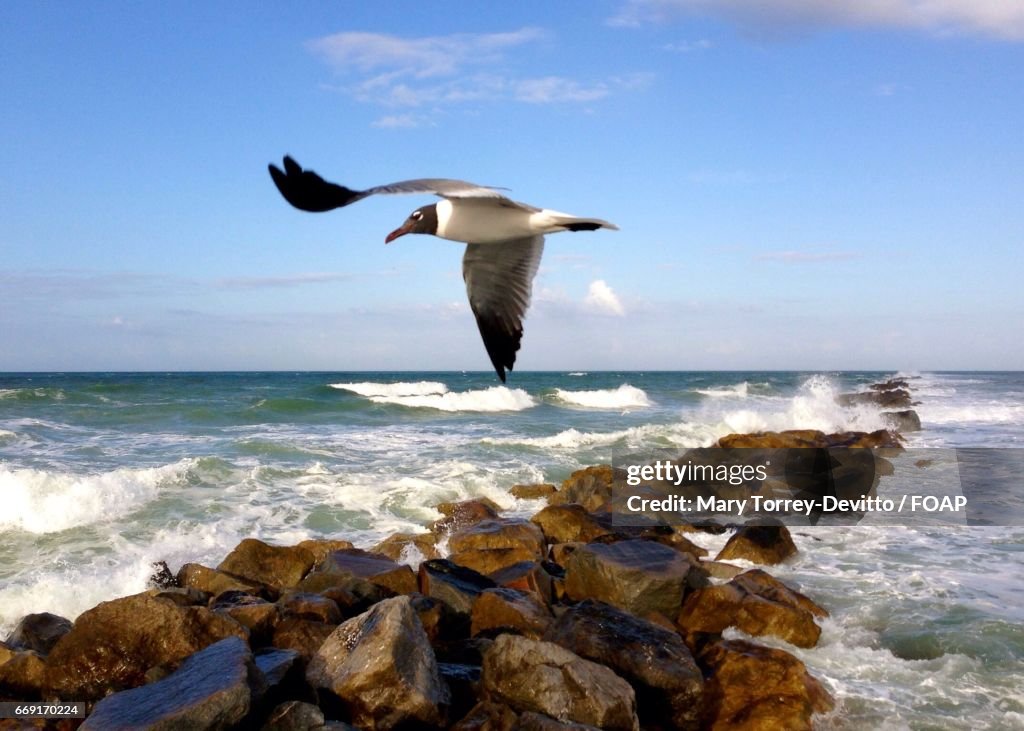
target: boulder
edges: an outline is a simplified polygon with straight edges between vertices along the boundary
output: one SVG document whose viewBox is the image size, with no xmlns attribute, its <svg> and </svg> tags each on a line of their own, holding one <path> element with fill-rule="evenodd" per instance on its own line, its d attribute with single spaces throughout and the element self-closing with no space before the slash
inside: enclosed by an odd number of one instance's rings
<svg viewBox="0 0 1024 731">
<path fill-rule="evenodd" d="M 484 657 L 481 686 L 488 699 L 504 703 L 517 712 L 535 712 L 561 720 L 590 725 L 605 729 L 635 731 L 639 728 L 637 716 L 635 695 L 631 686 L 607 667 L 586 660 L 556 644 L 503 633 L 496 639 Z"/>
<path fill-rule="evenodd" d="M 436 658 L 408 596 L 399 596 L 379 602 L 366 612 L 341 624 L 312 658 L 307 669 L 307 680 L 313 687 L 333 693 L 344 704 L 353 724 L 364 729 L 388 729 L 410 725 L 441 726 L 444 719 L 443 707 L 448 704 L 448 691 L 440 679 Z"/>
<path fill-rule="evenodd" d="M 293 650 L 307 660 L 311 658 L 319 649 L 327 638 L 333 633 L 338 625 L 328 624 L 314 620 L 295 618 L 287 618 L 279 621 L 274 628 L 271 644 L 274 648 Z"/>
<path fill-rule="evenodd" d="M 315 566 L 324 560 L 328 554 L 334 551 L 350 549 L 354 547 L 350 541 L 333 539 L 308 539 L 299 543 L 295 548 L 307 551 L 313 556 Z"/>
<path fill-rule="evenodd" d="M 188 657 L 175 672 L 163 679 L 145 686 L 116 693 L 100 700 L 80 728 L 113 731 L 145 728 L 156 729 L 186 728 L 199 729 L 229 729 L 241 722 L 250 711 L 251 693 L 250 683 L 258 685 L 261 681 L 246 643 L 236 636 L 219 641 Z"/>
<path fill-rule="evenodd" d="M 151 588 L 164 589 L 170 589 L 178 586 L 176 577 L 171 571 L 165 560 L 161 560 L 152 563 L 153 572 L 150 576 L 147 582 L 147 586 Z"/>
<path fill-rule="evenodd" d="M 913 405 L 910 392 L 903 388 L 896 387 L 889 389 L 881 389 L 864 392 L 841 394 L 836 397 L 836 401 L 842 406 L 874 405 L 886 408 L 899 408 Z"/>
<path fill-rule="evenodd" d="M 627 540 L 608 544 L 592 543 L 578 547 L 569 557 L 566 565 L 565 594 L 573 600 L 596 599 L 618 607 L 639 616 L 655 611 L 672 618 L 679 611 L 692 565 L 684 555 L 671 548 L 654 542 L 642 540 Z"/>
<path fill-rule="evenodd" d="M 647 528 L 640 532 L 639 537 L 660 543 L 683 553 L 689 554 L 696 559 L 705 557 L 710 552 L 688 539 L 683 533 L 668 526 L 656 526 L 658 527 Z"/>
<path fill-rule="evenodd" d="M 549 496 L 548 501 L 550 505 L 559 505 L 569 503 L 577 503 L 581 505 L 588 511 L 593 511 L 611 501 L 613 484 L 616 474 L 610 465 L 598 465 L 575 471 L 563 482 L 559 491 Z"/>
<path fill-rule="evenodd" d="M 305 592 L 293 591 L 285 594 L 278 601 L 276 605 L 282 617 L 291 617 L 318 621 L 328 624 L 339 624 L 343 619 L 339 606 L 332 600 L 321 595 Z"/>
<path fill-rule="evenodd" d="M 445 516 L 430 525 L 430 531 L 438 536 L 453 533 L 483 520 L 494 519 L 498 517 L 499 507 L 489 499 L 482 498 L 454 503 L 442 503 L 434 507 Z"/>
<path fill-rule="evenodd" d="M 552 575 L 545 566 L 545 564 L 552 568 L 549 562 L 525 561 L 516 563 L 489 574 L 489 576 L 498 586 L 520 590 L 534 594 L 546 605 L 551 605 L 553 594 Z"/>
<path fill-rule="evenodd" d="M 300 591 L 320 593 L 329 589 L 343 588 L 365 602 L 372 603 L 386 597 L 415 591 L 417 587 L 416 576 L 409 566 L 397 562 L 384 555 L 356 549 L 344 549 L 329 553 L 321 563 L 305 577 L 298 587 Z"/>
<path fill-rule="evenodd" d="M 485 590 L 478 595 L 472 604 L 471 617 L 471 636 L 485 632 L 510 631 L 538 640 L 545 632 L 552 621 L 551 613 L 547 608 L 535 595 L 507 588 L 494 588 Z"/>
<path fill-rule="evenodd" d="M 27 615 L 21 619 L 4 643 L 11 649 L 32 650 L 42 655 L 46 655 L 57 641 L 72 628 L 72 622 L 63 617 L 46 612 Z"/>
<path fill-rule="evenodd" d="M 254 538 L 243 539 L 218 566 L 217 570 L 257 584 L 271 587 L 278 590 L 295 587 L 316 563 L 314 553 L 305 547 L 297 546 L 288 547 L 271 545 Z"/>
<path fill-rule="evenodd" d="M 254 594 L 260 594 L 262 588 L 259 584 L 195 563 L 186 563 L 178 570 L 177 581 L 180 587 L 194 589 L 212 595 L 217 595 L 226 591 L 237 591 Z"/>
<path fill-rule="evenodd" d="M 887 427 L 901 433 L 916 431 L 920 431 L 922 427 L 920 418 L 916 411 L 912 410 L 901 410 L 903 411 L 882 412 L 882 418 Z"/>
<path fill-rule="evenodd" d="M 739 729 L 783 729 L 797 731 L 812 729 L 811 718 L 814 713 L 824 713 L 834 708 L 834 702 L 826 690 L 807 671 L 803 663 L 785 651 L 761 646 L 743 640 L 731 640 L 714 644 L 699 658 L 708 675 L 704 690 L 704 727 L 716 731 Z"/>
<path fill-rule="evenodd" d="M 756 563 L 771 565 L 777 564 L 797 554 L 797 549 L 786 525 L 778 524 L 743 526 L 733 534 L 716 557 L 716 561 L 743 559 Z"/>
<path fill-rule="evenodd" d="M 423 595 L 442 600 L 455 612 L 467 615 L 471 612 L 472 603 L 483 590 L 496 587 L 493 580 L 473 570 L 458 565 L 446 559 L 436 559 L 421 563 L 419 570 L 419 589 Z"/>
<path fill-rule="evenodd" d="M 712 560 L 702 560 L 700 564 L 702 568 L 706 571 L 711 578 L 729 580 L 740 574 L 744 571 L 741 567 L 728 563 Z"/>
<path fill-rule="evenodd" d="M 210 593 L 194 588 L 190 588 L 172 587 L 163 589 L 150 589 L 145 592 L 155 598 L 170 601 L 181 606 L 207 605 L 211 597 Z"/>
<path fill-rule="evenodd" d="M 531 521 L 540 527 L 548 543 L 588 542 L 613 532 L 603 525 L 580 505 L 576 504 L 548 505 L 532 517 Z"/>
<path fill-rule="evenodd" d="M 300 701 L 290 700 L 275 707 L 262 727 L 260 731 L 310 731 L 323 727 L 325 723 L 325 716 L 319 707 L 313 704 Z"/>
<path fill-rule="evenodd" d="M 540 528 L 529 521 L 520 519 L 491 519 L 478 522 L 452 533 L 449 539 L 449 548 L 452 554 L 475 550 L 521 549 L 535 558 L 542 558 L 546 550 L 544 536 Z"/>
<path fill-rule="evenodd" d="M 533 551 L 520 547 L 513 548 L 471 549 L 450 554 L 449 558 L 452 562 L 485 575 L 490 574 L 519 563 L 537 560 L 542 557 Z"/>
<path fill-rule="evenodd" d="M 423 561 L 440 557 L 436 548 L 437 536 L 432 533 L 411 534 L 405 533 L 398 533 L 390 536 L 372 548 L 373 552 L 385 555 L 395 561 L 406 563 L 417 564 Z"/>
<path fill-rule="evenodd" d="M 278 607 L 264 599 L 242 592 L 233 590 L 224 592 L 210 600 L 210 609 L 231 618 L 249 631 L 251 642 L 258 644 L 262 644 L 269 639 L 280 616 Z"/>
<path fill-rule="evenodd" d="M 510 494 L 519 499 L 537 499 L 549 496 L 557 491 L 556 485 L 548 483 L 540 483 L 538 484 L 519 484 L 512 486 L 509 490 Z"/>
<path fill-rule="evenodd" d="M 752 569 L 734 577 L 730 583 L 740 587 L 747 591 L 772 601 L 805 610 L 817 617 L 828 617 L 830 613 L 805 595 L 794 589 L 775 577 L 760 569 Z"/>
<path fill-rule="evenodd" d="M 568 609 L 549 628 L 543 639 L 557 644 L 584 658 L 608 667 L 629 683 L 635 691 L 639 716 L 645 727 L 683 729 L 695 729 L 699 721 L 703 683 L 702 673 L 684 642 L 676 632 L 668 630 L 601 602 L 586 600 Z"/>
<path fill-rule="evenodd" d="M 46 666 L 44 658 L 33 650 L 12 651 L 7 649 L 0 648 L 0 699 L 37 700 L 45 695 L 46 677 Z"/>
<path fill-rule="evenodd" d="M 106 694 L 143 684 L 148 668 L 179 661 L 216 642 L 233 636 L 247 641 L 248 632 L 235 621 L 203 607 L 183 607 L 141 593 L 102 603 L 80 615 L 70 631 L 55 644 L 48 656 L 45 684 L 55 698 L 83 700 L 98 699 Z"/>
</svg>

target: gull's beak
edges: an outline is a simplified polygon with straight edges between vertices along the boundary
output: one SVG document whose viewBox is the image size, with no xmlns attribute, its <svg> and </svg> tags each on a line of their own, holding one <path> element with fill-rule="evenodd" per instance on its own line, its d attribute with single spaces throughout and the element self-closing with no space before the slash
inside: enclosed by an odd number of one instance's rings
<svg viewBox="0 0 1024 731">
<path fill-rule="evenodd" d="M 407 222 L 397 229 L 388 234 L 384 242 L 388 244 L 400 237 L 411 232 L 412 225 Z"/>
</svg>

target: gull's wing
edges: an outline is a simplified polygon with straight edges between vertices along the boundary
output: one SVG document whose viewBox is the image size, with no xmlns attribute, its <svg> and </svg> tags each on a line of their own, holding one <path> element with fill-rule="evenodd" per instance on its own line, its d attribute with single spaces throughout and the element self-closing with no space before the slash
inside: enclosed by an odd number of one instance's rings
<svg viewBox="0 0 1024 731">
<path fill-rule="evenodd" d="M 463 259 L 463 273 L 470 305 L 476 319 L 485 347 L 498 376 L 503 383 L 506 379 L 505 369 L 512 370 L 523 333 L 522 322 L 531 298 L 532 282 L 537 272 L 544 245 L 544 236 L 538 235 L 494 244 L 468 244 Z"/>
<path fill-rule="evenodd" d="M 415 179 L 377 186 L 364 190 L 355 190 L 326 181 L 313 171 L 304 169 L 288 156 L 284 156 L 283 170 L 270 163 L 268 168 L 273 181 L 284 198 L 292 205 L 301 210 L 313 212 L 322 212 L 345 206 L 374 194 L 399 194 L 428 193 L 455 198 L 463 197 L 507 199 L 495 189 L 464 181 L 448 179 Z"/>
</svg>

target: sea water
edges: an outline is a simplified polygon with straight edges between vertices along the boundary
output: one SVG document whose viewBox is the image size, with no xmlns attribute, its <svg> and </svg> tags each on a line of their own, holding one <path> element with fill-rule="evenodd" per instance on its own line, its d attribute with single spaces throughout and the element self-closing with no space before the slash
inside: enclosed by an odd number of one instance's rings
<svg viewBox="0 0 1024 731">
<path fill-rule="evenodd" d="M 704 447 L 725 433 L 783 429 L 872 430 L 885 426 L 876 407 L 841 408 L 834 398 L 892 375 L 877 373 L 714 372 L 619 372 L 513 373 L 505 387 L 487 373 L 272 373 L 5 374 L 0 382 L 0 637 L 25 613 L 48 611 L 72 618 L 98 602 L 144 589 L 154 561 L 165 560 L 173 569 L 190 560 L 214 566 L 245 536 L 285 545 L 316 537 L 345 538 L 366 549 L 395 531 L 416 532 L 440 516 L 433 506 L 442 501 L 488 496 L 511 514 L 527 516 L 542 507 L 541 501 L 516 500 L 507 491 L 514 483 L 559 482 L 576 469 L 611 461 L 612 450 Z M 1024 526 L 922 528 L 864 526 L 795 529 L 799 557 L 771 571 L 830 609 L 818 647 L 805 650 L 760 637 L 799 656 L 839 701 L 838 710 L 818 722 L 823 728 L 932 729 L 1024 728 Z M 908 375 L 924 430 L 907 435 L 911 447 L 1024 447 L 1024 373 L 924 373 Z M 701 535 L 697 541 L 716 551 L 727 537 Z M 1007 499 L 1024 501 L 1024 479 L 1018 491 Z"/>
</svg>

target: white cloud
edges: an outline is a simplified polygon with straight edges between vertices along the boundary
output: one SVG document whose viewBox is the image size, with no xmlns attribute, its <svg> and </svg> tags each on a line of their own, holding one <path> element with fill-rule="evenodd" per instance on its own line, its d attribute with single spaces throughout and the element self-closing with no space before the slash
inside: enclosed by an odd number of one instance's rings
<svg viewBox="0 0 1024 731">
<path fill-rule="evenodd" d="M 1024 41 L 1024 3 L 1014 0 L 860 0 L 844 2 L 833 0 L 627 0 L 616 15 L 609 20 L 609 24 L 619 26 L 638 26 L 649 23 L 664 23 L 689 15 L 702 15 L 722 18 L 737 25 L 745 31 L 760 34 L 773 34 L 802 29 L 826 27 L 886 27 L 910 29 L 941 35 L 976 34 L 1014 41 Z"/>
<path fill-rule="evenodd" d="M 411 114 L 401 114 L 397 115 L 386 115 L 374 121 L 372 126 L 380 128 L 390 129 L 414 128 L 423 125 L 421 118 Z"/>
<path fill-rule="evenodd" d="M 585 309 L 592 313 L 606 315 L 623 316 L 627 313 L 618 296 L 604 280 L 594 280 L 590 285 L 586 296 L 583 302 Z"/>
</svg>

